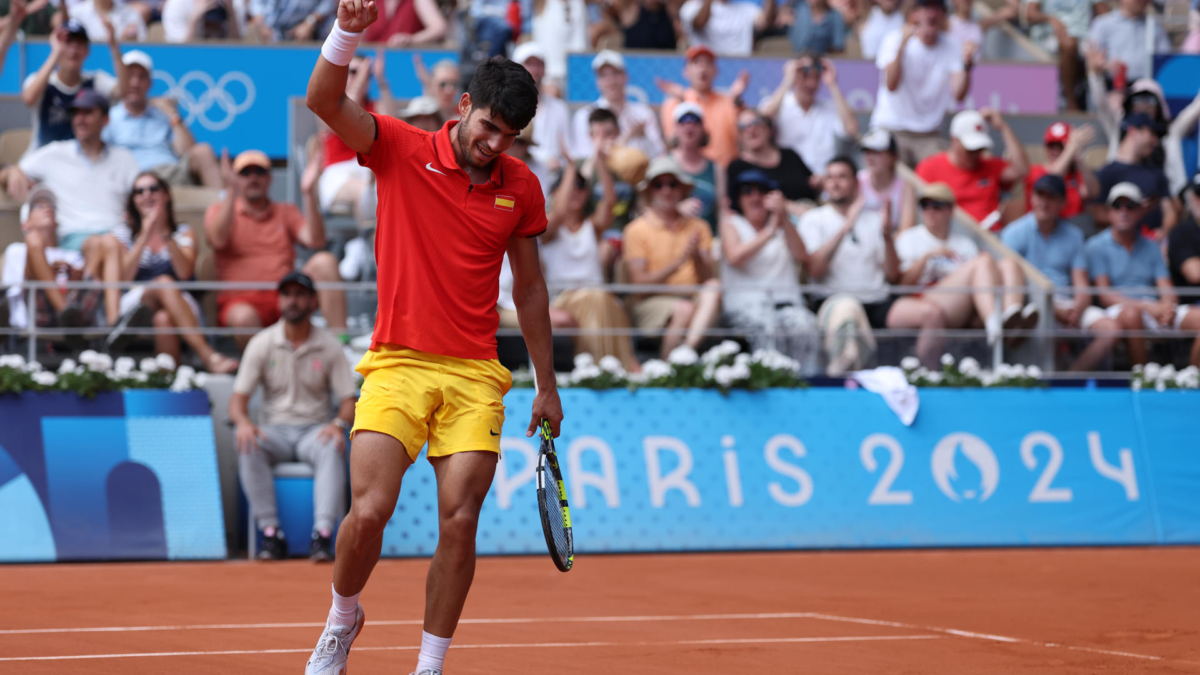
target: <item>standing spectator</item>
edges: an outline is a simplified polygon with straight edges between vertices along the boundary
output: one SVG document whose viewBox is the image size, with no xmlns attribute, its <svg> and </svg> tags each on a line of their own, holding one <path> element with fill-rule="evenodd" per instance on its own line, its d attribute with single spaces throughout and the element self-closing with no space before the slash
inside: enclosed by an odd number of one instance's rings
<svg viewBox="0 0 1200 675">
<path fill-rule="evenodd" d="M 783 80 L 772 95 L 760 104 L 760 111 L 774 120 L 779 145 L 797 152 L 809 168 L 822 175 L 827 164 L 837 153 L 838 140 L 858 137 L 858 124 L 836 81 L 837 73 L 831 61 L 811 54 L 804 54 L 785 65 Z M 817 94 L 823 82 L 832 100 L 818 99 Z"/>
<path fill-rule="evenodd" d="M 1022 144 L 1000 114 L 991 108 L 980 111 L 962 111 L 953 118 L 951 125 L 951 150 L 926 158 L 917 167 L 916 174 L 927 183 L 941 182 L 950 186 L 960 207 L 984 227 L 998 231 L 1003 225 L 999 210 L 1001 193 L 1025 177 L 1029 170 L 1029 163 Z M 1004 159 L 984 156 L 984 151 L 992 149 L 992 141 L 988 129 L 988 124 L 998 129 L 1004 139 L 1005 155 Z"/>
<path fill-rule="evenodd" d="M 1015 258 L 1005 258 L 998 263 L 990 254 L 981 251 L 971 238 L 954 230 L 952 224 L 955 195 L 944 183 L 934 183 L 924 187 L 920 196 L 923 223 L 897 235 L 895 247 L 900 260 L 900 285 L 928 287 L 925 292 L 907 296 L 894 306 L 888 321 L 889 328 L 925 328 L 918 340 L 917 356 L 928 367 L 935 368 L 942 349 L 941 329 L 967 328 L 975 317 L 985 326 L 988 344 L 994 344 L 1002 329 L 1029 329 L 1036 325 L 1038 318 L 1036 305 L 1025 305 L 1022 291 L 1006 290 L 999 306 L 993 288 L 1001 286 L 1012 289 L 1026 285 L 1024 275 Z M 928 326 L 928 317 L 941 314 L 934 327 Z M 973 287 L 969 294 L 958 289 Z"/>
<path fill-rule="evenodd" d="M 1063 178 L 1065 187 L 1065 202 L 1059 216 L 1069 220 L 1082 213 L 1084 204 L 1090 202 L 1099 191 L 1099 184 L 1094 174 L 1080 161 L 1082 153 L 1094 137 L 1095 131 L 1089 124 L 1074 130 L 1066 122 L 1055 122 L 1048 127 L 1044 135 L 1044 143 L 1047 159 L 1046 163 L 1032 166 L 1025 180 L 1026 211 L 1031 210 L 1035 184 L 1043 175 L 1054 175 Z"/>
<path fill-rule="evenodd" d="M 705 156 L 722 166 L 728 165 L 738 154 L 736 121 L 739 107 L 734 101 L 745 87 L 746 77 L 743 73 L 731 94 L 723 94 L 713 90 L 713 84 L 718 71 L 715 53 L 705 45 L 687 49 L 684 76 L 690 86 L 685 90 L 659 80 L 659 85 L 669 96 L 661 106 L 663 135 L 667 138 L 675 137 L 675 108 L 682 102 L 692 103 L 700 108 L 709 140 L 704 151 Z"/>
<path fill-rule="evenodd" d="M 828 0 L 797 0 L 792 8 L 793 18 L 788 34 L 793 50 L 797 53 L 806 53 L 818 57 L 831 53 L 839 53 L 844 50 L 847 30 L 846 20 L 838 10 L 830 6 Z"/>
<path fill-rule="evenodd" d="M 364 30 L 363 42 L 372 43 L 385 43 L 390 47 L 411 47 L 434 46 L 442 42 L 446 36 L 448 23 L 435 0 L 386 0 L 376 3 L 378 10 L 378 19 Z"/>
<path fill-rule="evenodd" d="M 507 51 L 508 45 L 514 38 L 514 29 L 508 20 L 509 0 L 472 0 L 467 7 L 467 14 L 471 20 L 471 41 L 470 48 L 476 61 L 481 63 L 496 55 L 504 55 Z"/>
<path fill-rule="evenodd" d="M 413 54 L 413 62 L 418 78 L 422 82 L 424 95 L 428 96 L 437 101 L 442 118 L 446 121 L 454 121 L 460 118 L 458 107 L 462 95 L 461 84 L 461 74 L 457 64 L 447 59 L 437 62 L 431 70 L 426 69 L 419 54 Z"/>
<path fill-rule="evenodd" d="M 901 6 L 901 0 L 873 0 L 869 14 L 859 29 L 859 38 L 862 55 L 865 59 L 874 61 L 877 57 L 882 42 L 886 35 L 894 31 L 902 31 L 906 23 L 905 12 Z"/>
<path fill-rule="evenodd" d="M 146 23 L 136 4 L 130 3 L 115 4 L 113 0 L 88 0 L 70 8 L 70 17 L 85 27 L 90 41 L 109 42 L 112 38 L 111 33 L 115 32 L 117 40 L 142 42 L 146 40 L 147 28 Z"/>
<path fill-rule="evenodd" d="M 1061 327 L 1080 329 L 1082 319 L 1091 302 L 1083 233 L 1062 215 L 1070 193 L 1062 176 L 1044 173 L 1031 187 L 1032 211 L 1009 224 L 1002 233 L 1002 242 L 1048 277 L 1055 289 L 1052 307 L 1056 321 Z M 1112 319 L 1105 318 L 1091 327 L 1097 336 L 1069 368 L 1075 371 L 1093 371 L 1110 352 L 1117 339 L 1118 327 Z"/>
<path fill-rule="evenodd" d="M 1187 209 L 1185 218 L 1169 235 L 1167 249 L 1168 267 L 1174 286 L 1192 291 L 1200 291 L 1200 227 L 1197 223 L 1200 219 L 1200 171 L 1194 175 L 1190 185 L 1183 195 Z M 1193 294 L 1183 298 L 1183 304 L 1192 307 L 1181 327 L 1190 330 L 1200 329 L 1200 295 Z M 1200 365 L 1200 340 L 1196 340 L 1191 353 L 1190 364 Z"/>
<path fill-rule="evenodd" d="M 319 136 L 322 170 L 318 183 L 318 203 L 323 213 L 328 212 L 337 207 L 349 207 L 360 225 L 375 217 L 374 201 L 375 193 L 374 175 L 371 170 L 359 164 L 356 153 L 321 122 Z M 391 94 L 384 69 L 384 56 L 381 51 L 373 60 L 363 56 L 355 56 L 348 66 L 346 96 L 360 105 L 367 111 L 392 116 L 396 115 L 396 104 Z M 379 101 L 370 100 L 369 87 L 373 74 L 379 89 Z"/>
<path fill-rule="evenodd" d="M 634 324 L 641 329 L 665 329 L 661 352 L 664 357 L 683 342 L 695 350 L 699 347 L 708 329 L 715 325 L 719 317 L 720 291 L 714 279 L 711 230 L 703 220 L 681 214 L 678 208 L 691 190 L 691 181 L 670 157 L 661 157 L 652 161 L 642 185 L 648 207 L 638 219 L 629 224 L 624 233 L 624 255 L 630 278 L 634 284 L 660 284 L 686 286 L 705 286 L 700 292 L 690 291 L 679 294 L 659 294 L 638 298 L 631 311 Z"/>
<path fill-rule="evenodd" d="M 1025 0 L 1025 20 L 1030 26 L 1029 34 L 1032 40 L 1050 54 L 1057 55 L 1060 83 L 1068 110 L 1080 110 L 1078 91 L 1082 51 L 1082 46 L 1087 36 L 1097 6 L 1103 4 L 1105 0 Z"/>
<path fill-rule="evenodd" d="M 599 108 L 609 109 L 617 118 L 621 136 L 618 144 L 631 146 L 641 151 L 650 159 L 661 156 L 665 150 L 656 114 L 650 106 L 628 100 L 626 92 L 627 76 L 623 56 L 618 52 L 611 50 L 603 50 L 594 57 L 591 68 L 601 95 L 597 101 L 575 111 L 572 123 L 571 155 L 575 158 L 585 158 L 594 154 L 589 135 L 589 119 L 593 111 Z"/>
<path fill-rule="evenodd" d="M 555 94 L 553 88 L 546 85 L 546 56 L 541 46 L 535 42 L 525 42 L 515 47 L 511 60 L 525 67 L 539 87 L 539 99 L 536 114 L 532 122 L 534 146 L 529 150 L 533 156 L 550 171 L 555 172 L 560 171 L 569 157 L 564 156 L 563 151 L 569 141 L 570 135 L 570 107 Z"/>
<path fill-rule="evenodd" d="M 813 185 L 813 174 L 807 165 L 794 150 L 776 146 L 774 124 L 770 118 L 753 109 L 743 109 L 738 116 L 739 139 L 741 151 L 737 159 L 730 163 L 727 172 L 727 182 L 733 188 L 740 173 L 750 169 L 757 169 L 766 174 L 782 192 L 788 204 L 789 213 L 794 217 L 798 217 L 819 200 L 820 193 Z M 739 196 L 735 187 L 729 194 L 730 204 L 736 203 Z"/>
<path fill-rule="evenodd" d="M 236 426 L 236 444 L 239 455 L 239 477 L 257 527 L 264 534 L 259 559 L 285 559 L 288 545 L 276 511 L 272 466 L 279 463 L 299 461 L 313 466 L 314 529 L 311 535 L 310 558 L 319 562 L 333 559 L 332 533 L 343 514 L 346 485 L 345 437 L 353 420 L 357 395 L 349 364 L 336 337 L 310 323 L 318 304 L 314 281 L 302 273 L 290 272 L 278 282 L 278 310 L 281 320 L 255 335 L 248 344 L 229 402 L 229 416 Z M 261 384 L 263 388 L 263 403 L 258 426 L 249 416 L 249 400 Z M 337 412 L 330 420 L 330 412 L 336 404 Z"/>
<path fill-rule="evenodd" d="M 532 41 L 538 44 L 544 51 L 545 68 L 547 76 L 556 83 L 565 82 L 567 75 L 567 53 L 572 52 L 581 52 L 589 50 L 591 44 L 589 39 L 588 10 L 585 0 L 532 0 L 533 14 L 531 25 Z"/>
<path fill-rule="evenodd" d="M 917 0 L 908 17 L 908 22 L 902 30 L 888 34 L 881 44 L 876 63 L 881 72 L 881 81 L 870 126 L 889 130 L 897 142 L 901 161 L 910 166 L 945 148 L 939 131 L 944 116 L 954 103 L 964 100 L 969 90 L 976 49 L 973 45 L 960 45 L 944 32 L 946 13 L 944 0 Z"/>
<path fill-rule="evenodd" d="M 179 43 L 193 42 L 211 39 L 239 40 L 247 35 L 247 0 L 165 0 L 162 6 L 161 17 L 166 42 Z"/>
<path fill-rule="evenodd" d="M 869 328 L 885 328 L 892 305 L 888 284 L 895 282 L 899 275 L 899 264 L 886 211 L 868 210 L 858 190 L 857 168 L 848 157 L 836 157 L 827 164 L 825 184 L 828 200 L 824 205 L 809 211 L 800 218 L 798 228 L 808 255 L 808 273 L 810 281 L 824 288 L 812 294 L 809 307 L 818 313 L 818 324 L 825 338 L 825 350 L 829 359 L 827 373 L 839 375 L 855 367 L 864 367 L 874 352 L 874 340 Z"/>
<path fill-rule="evenodd" d="M 724 168 L 704 156 L 703 151 L 709 139 L 707 132 L 703 110 L 696 104 L 685 101 L 674 108 L 676 133 L 672 140 L 673 149 L 671 155 L 677 165 L 686 175 L 692 187 L 691 196 L 680 204 L 680 212 L 686 216 L 702 218 L 707 222 L 715 235 L 717 228 L 717 217 L 726 189 Z"/>
<path fill-rule="evenodd" d="M 153 171 L 172 185 L 201 185 L 218 189 L 221 185 L 219 167 L 212 147 L 206 143 L 197 143 L 179 114 L 177 104 L 173 99 L 164 98 L 148 99 L 148 93 L 153 81 L 153 64 L 149 55 L 139 50 L 132 50 L 122 57 L 128 76 L 128 84 L 121 102 L 111 109 L 109 122 L 101 136 L 106 143 L 127 149 L 133 153 L 141 171 Z"/>
<path fill-rule="evenodd" d="M 1145 113 L 1135 113 L 1122 120 L 1122 136 L 1115 160 L 1101 169 L 1097 174 L 1099 185 L 1099 197 L 1106 203 L 1110 202 L 1111 191 L 1115 185 L 1128 182 L 1138 186 L 1140 194 L 1149 202 L 1143 206 L 1139 204 L 1138 213 L 1142 217 L 1141 224 L 1144 230 L 1158 230 L 1157 237 L 1166 236 L 1178 221 L 1179 214 L 1171 194 L 1165 173 L 1160 169 L 1149 166 L 1147 161 L 1160 143 L 1155 124 Z M 1097 224 L 1102 228 L 1109 226 L 1108 217 L 1116 210 L 1099 206 L 1092 211 Z"/>
<path fill-rule="evenodd" d="M 757 3 L 741 0 L 687 0 L 678 11 L 689 47 L 703 45 L 710 47 L 715 53 L 725 56 L 749 56 L 753 49 L 756 32 L 763 32 L 774 25 L 776 12 L 776 0 L 764 0 L 760 7 Z"/>
<path fill-rule="evenodd" d="M 618 31 L 624 35 L 623 48 L 629 50 L 665 50 L 674 51 L 677 47 L 678 38 L 676 33 L 675 22 L 668 4 L 665 0 L 614 0 L 610 3 L 606 3 L 604 10 L 609 21 L 593 35 L 597 38 L 608 32 Z"/>
<path fill-rule="evenodd" d="M 797 265 L 807 264 L 808 254 L 799 233 L 788 216 L 785 200 L 777 185 L 762 171 L 749 169 L 739 174 L 735 188 L 739 194 L 731 212 L 725 212 L 721 223 L 723 300 L 726 315 L 733 326 L 750 330 L 749 340 L 753 349 L 776 349 L 799 361 L 805 373 L 815 373 L 819 358 L 816 318 L 807 307 L 799 287 Z"/>
<path fill-rule="evenodd" d="M 916 190 L 900 176 L 897 170 L 898 152 L 895 141 L 887 130 L 875 129 L 865 134 L 860 142 L 865 167 L 858 172 L 859 189 L 865 200 L 867 208 L 882 209 L 885 203 L 889 206 L 892 228 L 898 232 L 911 228 L 916 222 Z"/>
<path fill-rule="evenodd" d="M 70 21 L 50 35 L 50 54 L 39 70 L 27 77 L 22 85 L 21 96 L 25 105 L 33 110 L 32 150 L 52 142 L 73 139 L 70 105 L 82 89 L 94 89 L 108 98 L 119 98 L 127 86 L 128 77 L 116 39 L 110 39 L 108 44 L 112 55 L 116 77 L 102 71 L 85 71 L 81 69 L 90 51 L 90 43 L 86 29 L 78 22 Z"/>
<path fill-rule="evenodd" d="M 1132 182 L 1121 182 L 1108 192 L 1107 202 L 1111 212 L 1109 217 L 1110 227 L 1089 239 L 1086 245 L 1088 268 L 1094 285 L 1100 288 L 1098 296 L 1101 307 L 1089 307 L 1082 320 L 1084 327 L 1094 331 L 1099 321 L 1105 318 L 1115 320 L 1121 330 L 1159 332 L 1164 330 L 1185 328 L 1192 330 L 1200 329 L 1200 308 L 1178 305 L 1169 273 L 1159 246 L 1141 234 L 1140 225 L 1149 206 L 1139 187 Z M 1146 338 L 1142 336 L 1126 337 L 1130 360 L 1135 364 L 1144 364 L 1147 360 Z M 1128 289 L 1157 287 L 1158 293 Z M 1194 357 L 1200 348 L 1194 344 L 1192 352 Z"/>
<path fill-rule="evenodd" d="M 1088 35 L 1089 44 L 1104 55 L 1107 71 L 1114 76 L 1122 72 L 1129 82 L 1154 75 L 1150 69 L 1151 55 L 1157 53 L 1171 53 L 1170 41 L 1160 21 L 1146 15 L 1150 0 L 1119 0 L 1118 9 L 1098 16 L 1093 20 Z"/>
<path fill-rule="evenodd" d="M 250 29 L 258 33 L 261 42 L 267 44 L 283 40 L 308 41 L 324 39 L 336 18 L 336 3 L 332 0 L 250 0 L 248 8 L 248 21 Z"/>
<path fill-rule="evenodd" d="M 227 197 L 209 207 L 205 216 L 205 231 L 214 252 L 218 280 L 225 282 L 262 282 L 281 278 L 295 267 L 295 244 L 312 249 L 321 249 L 325 243 L 324 225 L 315 194 L 320 164 L 310 159 L 301 180 L 304 214 L 293 204 L 272 202 L 268 195 L 271 179 L 269 158 L 259 150 L 242 151 L 231 164 L 228 157 L 221 159 Z M 260 329 L 279 320 L 280 300 L 275 290 L 243 290 L 222 291 L 217 296 L 218 320 L 221 326 L 245 329 Z M 318 292 L 321 310 L 329 327 L 340 334 L 345 332 L 346 307 L 344 291 L 323 290 Z M 340 282 L 336 259 L 328 252 L 318 250 L 303 267 L 304 273 L 321 281 Z M 234 336 L 242 350 L 250 340 L 250 334 Z"/>
</svg>

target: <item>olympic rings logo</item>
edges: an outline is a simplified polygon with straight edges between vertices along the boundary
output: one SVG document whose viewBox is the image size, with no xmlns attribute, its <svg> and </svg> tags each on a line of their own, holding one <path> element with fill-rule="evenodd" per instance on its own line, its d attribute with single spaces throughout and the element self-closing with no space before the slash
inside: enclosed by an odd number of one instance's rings
<svg viewBox="0 0 1200 675">
<path fill-rule="evenodd" d="M 167 85 L 166 97 L 174 99 L 181 108 L 185 124 L 190 125 L 194 120 L 209 131 L 221 131 L 231 126 L 236 117 L 250 109 L 256 99 L 256 88 L 250 76 L 240 71 L 229 71 L 215 81 L 208 73 L 201 71 L 190 71 L 176 81 L 171 74 L 157 69 L 153 77 Z M 234 82 L 244 91 L 240 103 L 227 87 Z M 219 115 L 208 116 L 215 106 Z M 198 96 L 193 91 L 202 89 Z M 239 87 L 234 86 L 235 93 Z"/>
</svg>

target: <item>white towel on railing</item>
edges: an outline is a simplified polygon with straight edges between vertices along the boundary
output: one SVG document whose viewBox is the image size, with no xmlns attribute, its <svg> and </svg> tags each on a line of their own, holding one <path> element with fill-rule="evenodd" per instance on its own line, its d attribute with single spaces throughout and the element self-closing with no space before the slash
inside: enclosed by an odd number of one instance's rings
<svg viewBox="0 0 1200 675">
<path fill-rule="evenodd" d="M 908 382 L 904 372 L 897 367 L 885 366 L 870 370 L 854 371 L 849 375 L 867 390 L 882 396 L 889 408 L 893 410 L 904 425 L 909 427 L 913 424 L 919 408 L 919 395 L 916 387 Z"/>
</svg>

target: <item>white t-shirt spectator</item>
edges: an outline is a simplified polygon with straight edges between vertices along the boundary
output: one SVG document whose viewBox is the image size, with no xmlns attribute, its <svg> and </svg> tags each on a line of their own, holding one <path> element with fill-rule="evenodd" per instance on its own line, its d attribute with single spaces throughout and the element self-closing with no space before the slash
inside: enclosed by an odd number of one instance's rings
<svg viewBox="0 0 1200 675">
<path fill-rule="evenodd" d="M 898 57 L 903 31 L 895 31 L 885 36 L 875 63 L 880 71 L 880 85 L 870 126 L 892 130 L 928 133 L 939 128 L 944 116 L 953 104 L 952 76 L 963 71 L 962 47 L 945 32 L 931 48 L 915 37 L 908 41 L 904 50 L 901 81 L 896 91 L 889 91 L 886 85 L 886 67 Z"/>
<path fill-rule="evenodd" d="M 1160 20 L 1144 16 L 1136 18 L 1127 17 L 1117 8 L 1094 19 L 1089 30 L 1088 42 L 1106 54 L 1109 61 L 1120 60 L 1127 65 L 1127 77 L 1129 82 L 1154 75 L 1149 71 L 1149 59 L 1147 51 L 1148 38 L 1152 39 L 1151 45 L 1153 53 L 1171 53 L 1172 46 Z M 1146 24 L 1148 20 L 1152 22 L 1152 28 Z"/>
<path fill-rule="evenodd" d="M 947 249 L 954 255 L 948 256 L 934 256 L 928 260 L 917 285 L 925 286 L 934 284 L 952 273 L 960 266 L 978 255 L 979 251 L 978 247 L 972 239 L 958 232 L 952 227 L 947 240 L 938 239 L 922 224 L 902 232 L 896 237 L 895 246 L 902 273 L 908 271 L 923 256 L 938 249 Z"/>
<path fill-rule="evenodd" d="M 983 35 L 981 26 L 974 20 L 965 20 L 956 15 L 949 16 L 949 34 L 951 38 L 958 42 L 960 46 L 960 55 L 961 53 L 961 45 L 971 43 L 982 49 L 983 41 Z"/>
<path fill-rule="evenodd" d="M 817 174 L 823 174 L 829 161 L 837 155 L 837 139 L 846 137 L 846 131 L 834 103 L 825 99 L 816 99 L 808 111 L 804 111 L 797 100 L 794 92 L 789 92 L 784 98 L 775 119 L 778 146 L 792 149 L 801 157 L 810 170 Z"/>
<path fill-rule="evenodd" d="M 565 226 L 557 228 L 554 240 L 540 245 L 540 251 L 546 283 L 552 286 L 587 287 L 595 287 L 603 285 L 603 280 L 598 243 L 595 230 L 591 220 L 586 220 L 577 232 L 572 232 Z M 550 291 L 554 293 L 560 292 L 560 287 Z"/>
<path fill-rule="evenodd" d="M 9 326 L 15 329 L 24 329 L 28 327 L 29 315 L 25 300 L 27 294 L 19 285 L 26 279 L 27 246 L 22 242 L 9 244 L 5 251 L 3 269 L 0 273 L 0 286 L 6 286 L 9 308 Z M 47 247 L 44 251 L 48 263 L 52 266 L 62 262 L 77 270 L 84 269 L 84 259 L 80 252 L 54 247 Z"/>
<path fill-rule="evenodd" d="M 828 290 L 814 293 L 814 297 L 826 297 L 840 292 L 853 295 L 866 305 L 887 300 L 888 294 L 884 272 L 885 248 L 882 233 L 882 216 L 880 211 L 864 210 L 858 218 L 852 231 L 843 238 L 831 259 L 829 269 L 824 279 L 809 282 L 826 286 Z M 845 218 L 829 204 L 808 211 L 801 217 L 798 228 L 807 250 L 815 253 L 845 225 Z"/>
<path fill-rule="evenodd" d="M 882 42 L 885 36 L 893 31 L 901 31 L 905 23 L 904 12 L 899 9 L 891 14 L 886 14 L 877 6 L 873 6 L 860 31 L 860 42 L 863 58 L 874 60 L 877 56 Z"/>
<path fill-rule="evenodd" d="M 120 40 L 126 40 L 127 28 L 132 27 L 136 32 L 133 39 L 139 42 L 146 41 L 147 27 L 143 18 L 139 11 L 129 4 L 117 3 L 107 15 L 108 19 Z M 92 0 L 88 0 L 69 10 L 72 17 L 81 23 L 87 31 L 89 39 L 95 43 L 106 43 L 109 37 L 107 29 Z"/>
<path fill-rule="evenodd" d="M 167 42 L 180 43 L 189 41 L 188 35 L 190 28 L 191 18 L 195 4 L 198 0 L 166 0 L 163 5 L 161 21 L 163 26 L 164 36 Z M 246 36 L 247 0 L 232 0 L 233 10 L 239 31 L 239 36 Z M 203 39 L 202 35 L 192 39 Z"/>
<path fill-rule="evenodd" d="M 666 152 L 658 120 L 658 116 L 650 106 L 630 101 L 626 103 L 618 117 L 618 128 L 622 134 L 628 133 L 638 125 L 642 125 L 643 133 L 635 137 L 631 137 L 626 145 L 640 150 L 649 158 L 658 157 Z M 577 110 L 572 118 L 570 148 L 573 159 L 585 159 L 591 157 L 594 153 L 589 133 L 589 117 L 592 111 L 599 107 L 610 108 L 608 102 L 602 97 L 596 102 L 585 106 Z"/>
<path fill-rule="evenodd" d="M 539 99 L 536 115 L 533 121 L 533 139 L 535 144 L 530 148 L 530 154 L 541 163 L 548 165 L 552 160 L 561 158 L 561 149 L 565 146 L 569 147 L 571 140 L 571 115 L 569 106 L 560 98 L 543 94 Z"/>
<path fill-rule="evenodd" d="M 703 31 L 698 32 L 693 29 L 693 21 L 700 12 L 703 4 L 703 0 L 689 0 L 680 8 L 680 16 L 689 46 L 706 45 L 719 55 L 734 56 L 750 56 L 754 42 L 754 24 L 763 10 L 757 3 L 725 0 L 713 0 L 710 11 L 710 17 Z"/>
<path fill-rule="evenodd" d="M 19 167 L 30 179 L 43 183 L 53 191 L 57 198 L 58 234 L 60 238 L 70 234 L 99 234 L 109 232 L 125 222 L 126 199 L 139 172 L 138 162 L 130 151 L 116 146 L 107 146 L 103 154 L 95 161 L 89 160 L 75 140 L 53 142 L 27 154 L 20 160 Z"/>
</svg>

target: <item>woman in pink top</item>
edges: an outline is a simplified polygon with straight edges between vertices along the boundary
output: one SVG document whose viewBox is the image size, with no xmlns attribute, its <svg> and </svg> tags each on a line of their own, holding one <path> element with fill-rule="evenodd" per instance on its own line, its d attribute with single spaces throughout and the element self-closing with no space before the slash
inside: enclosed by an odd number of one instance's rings
<svg viewBox="0 0 1200 675">
<path fill-rule="evenodd" d="M 435 0 L 384 0 L 377 4 L 379 10 L 378 19 L 365 30 L 364 41 L 371 43 L 386 42 L 388 46 L 399 47 L 439 44 L 445 37 L 447 29 L 447 22 Z"/>
<path fill-rule="evenodd" d="M 892 226 L 897 232 L 911 228 L 916 222 L 915 202 L 915 191 L 897 172 L 898 153 L 895 142 L 888 131 L 881 129 L 873 129 L 863 136 L 861 143 L 865 167 L 858 172 L 857 176 L 861 192 L 868 207 L 879 208 L 886 202 L 890 203 Z"/>
</svg>

